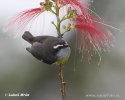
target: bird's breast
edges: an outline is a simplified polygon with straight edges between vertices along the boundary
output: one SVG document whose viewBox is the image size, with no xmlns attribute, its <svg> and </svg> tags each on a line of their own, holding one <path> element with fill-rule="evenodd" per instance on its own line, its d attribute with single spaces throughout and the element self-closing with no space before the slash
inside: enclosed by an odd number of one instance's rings
<svg viewBox="0 0 125 100">
<path fill-rule="evenodd" d="M 56 62 L 58 65 L 63 64 L 65 64 L 68 60 L 71 53 L 71 51 L 70 47 L 68 47 L 60 49 L 57 53 L 57 62 Z"/>
</svg>

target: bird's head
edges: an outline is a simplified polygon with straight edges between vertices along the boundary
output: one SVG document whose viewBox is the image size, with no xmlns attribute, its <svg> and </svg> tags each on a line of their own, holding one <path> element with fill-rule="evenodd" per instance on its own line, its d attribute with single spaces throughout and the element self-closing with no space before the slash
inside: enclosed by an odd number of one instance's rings
<svg viewBox="0 0 125 100">
<path fill-rule="evenodd" d="M 71 53 L 71 51 L 70 47 L 66 41 L 59 39 L 60 40 L 56 39 L 58 40 L 53 43 L 53 47 L 52 48 L 55 53 L 55 54 L 57 58 L 57 62 L 55 63 L 59 65 L 62 64 L 66 64 L 64 63 L 68 61 L 66 60 L 68 60 Z"/>
</svg>

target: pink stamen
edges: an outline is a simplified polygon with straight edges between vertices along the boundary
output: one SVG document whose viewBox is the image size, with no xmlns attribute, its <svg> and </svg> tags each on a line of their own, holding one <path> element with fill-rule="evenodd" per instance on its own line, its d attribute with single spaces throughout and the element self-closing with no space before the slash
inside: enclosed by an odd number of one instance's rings
<svg viewBox="0 0 125 100">
<path fill-rule="evenodd" d="M 14 27 L 18 30 L 16 31 L 21 31 L 33 20 L 38 16 L 41 14 L 42 10 L 41 8 L 33 8 L 35 9 L 30 9 L 22 12 L 20 13 L 16 16 L 8 23 L 8 27 L 11 27 L 9 28 Z"/>
</svg>

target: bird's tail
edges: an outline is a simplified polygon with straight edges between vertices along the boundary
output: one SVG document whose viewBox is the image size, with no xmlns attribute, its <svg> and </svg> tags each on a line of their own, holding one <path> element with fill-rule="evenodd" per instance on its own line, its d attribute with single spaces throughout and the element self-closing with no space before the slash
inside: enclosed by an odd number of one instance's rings
<svg viewBox="0 0 125 100">
<path fill-rule="evenodd" d="M 23 35 L 22 34 L 22 38 L 31 44 L 33 43 L 34 36 L 28 31 L 25 31 Z"/>
</svg>

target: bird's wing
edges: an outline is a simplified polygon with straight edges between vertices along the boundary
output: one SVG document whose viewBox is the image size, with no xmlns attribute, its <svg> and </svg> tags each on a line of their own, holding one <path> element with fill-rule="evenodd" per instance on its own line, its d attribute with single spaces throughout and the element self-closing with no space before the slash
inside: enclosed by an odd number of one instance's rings
<svg viewBox="0 0 125 100">
<path fill-rule="evenodd" d="M 37 59 L 38 58 L 39 58 L 40 55 L 42 61 L 48 64 L 50 64 L 54 63 L 56 59 L 54 59 L 52 58 L 50 53 L 48 51 L 45 44 L 44 43 L 42 44 L 38 42 L 34 42 L 31 48 L 33 49 L 31 54 L 34 56 L 33 54 L 37 54 L 35 55 Z"/>
<path fill-rule="evenodd" d="M 44 43 L 44 40 L 45 42 L 48 38 L 49 37 L 51 36 L 37 36 L 35 37 L 34 38 L 34 42 L 43 43 Z"/>
</svg>

